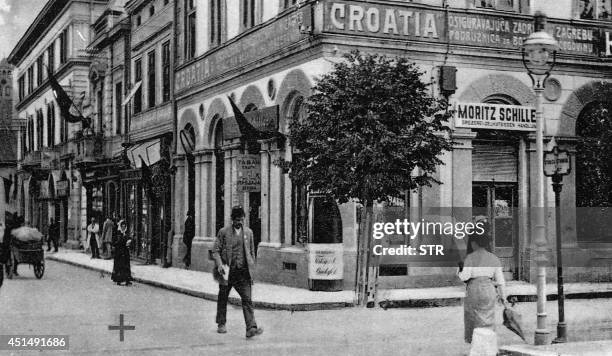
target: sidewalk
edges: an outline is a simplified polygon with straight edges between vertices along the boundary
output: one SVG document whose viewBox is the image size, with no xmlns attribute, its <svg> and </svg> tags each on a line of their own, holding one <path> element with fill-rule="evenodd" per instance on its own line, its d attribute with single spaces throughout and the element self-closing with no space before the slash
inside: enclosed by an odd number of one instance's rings
<svg viewBox="0 0 612 356">
<path fill-rule="evenodd" d="M 605 340 L 603 341 L 595 341 L 575 342 L 538 346 L 529 345 L 503 346 L 500 349 L 500 354 L 506 356 L 557 356 L 561 355 L 566 356 L 608 356 L 612 355 L 612 340 Z"/>
<path fill-rule="evenodd" d="M 318 292 L 302 289 L 258 282 L 253 285 L 253 299 L 254 307 L 297 311 L 331 309 L 355 306 L 355 295 L 353 291 L 330 292 Z M 210 300 L 217 300 L 218 286 L 211 273 L 175 268 L 162 268 L 156 265 L 146 265 L 132 264 L 132 275 L 135 281 Z M 379 305 L 384 308 L 411 307 L 432 307 L 460 305 L 465 294 L 465 287 L 461 285 L 448 287 L 379 290 L 378 295 Z M 112 260 L 91 259 L 89 255 L 77 250 L 60 249 L 58 253 L 46 254 L 46 259 L 86 268 L 108 274 L 112 272 Z M 593 298 L 612 297 L 612 283 L 569 283 L 564 285 L 566 298 Z M 513 281 L 506 284 L 506 295 L 517 296 L 520 301 L 536 301 L 536 286 L 523 281 Z M 547 284 L 548 301 L 556 299 L 556 284 Z M 239 295 L 233 289 L 230 295 L 230 303 L 240 305 Z"/>
<path fill-rule="evenodd" d="M 318 292 L 302 289 L 257 282 L 253 286 L 253 303 L 255 308 L 264 308 L 297 311 L 339 308 L 354 306 L 354 291 L 328 292 Z M 162 268 L 156 265 L 142 265 L 132 262 L 131 269 L 133 279 L 137 282 L 151 285 L 210 300 L 216 301 L 219 288 L 211 273 L 174 268 Z M 91 259 L 90 255 L 78 250 L 61 249 L 58 253 L 46 253 L 45 259 L 65 263 L 101 272 L 110 275 L 112 272 L 113 260 Z M 232 289 L 229 300 L 231 304 L 240 305 L 239 295 Z"/>
</svg>

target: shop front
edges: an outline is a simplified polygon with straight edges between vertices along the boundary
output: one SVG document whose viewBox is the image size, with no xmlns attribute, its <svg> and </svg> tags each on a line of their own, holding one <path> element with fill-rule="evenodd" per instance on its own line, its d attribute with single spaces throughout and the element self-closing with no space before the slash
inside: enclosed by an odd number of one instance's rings
<svg viewBox="0 0 612 356">
<path fill-rule="evenodd" d="M 120 212 L 120 217 L 126 220 L 128 230 L 134 241 L 131 247 L 132 257 L 149 264 L 163 264 L 166 258 L 167 236 L 171 229 L 171 199 L 171 171 L 169 150 L 171 138 L 164 135 L 164 137 L 141 142 L 126 148 L 127 159 L 131 168 L 120 172 L 120 199 L 116 202 L 121 205 Z"/>
</svg>

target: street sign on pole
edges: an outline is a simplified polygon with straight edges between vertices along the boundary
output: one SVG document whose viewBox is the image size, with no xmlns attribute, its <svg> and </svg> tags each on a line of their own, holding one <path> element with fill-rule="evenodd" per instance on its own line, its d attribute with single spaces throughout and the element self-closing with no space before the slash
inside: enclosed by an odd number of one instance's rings
<svg viewBox="0 0 612 356">
<path fill-rule="evenodd" d="M 557 338 L 553 340 L 553 343 L 563 343 L 567 341 L 567 323 L 565 322 L 564 303 L 565 298 L 564 295 L 563 269 L 562 254 L 562 236 L 560 202 L 560 196 L 562 189 L 562 184 L 563 176 L 568 175 L 571 170 L 571 161 L 569 152 L 565 150 L 561 150 L 555 145 L 552 150 L 544 153 L 544 175 L 552 177 L 553 185 L 553 190 L 555 193 L 555 212 L 556 234 L 557 270 L 558 311 Z"/>
<path fill-rule="evenodd" d="M 569 152 L 565 150 L 561 150 L 556 146 L 550 151 L 544 152 L 544 174 L 549 177 L 555 175 L 566 175 L 570 173 L 571 169 L 571 162 Z"/>
</svg>

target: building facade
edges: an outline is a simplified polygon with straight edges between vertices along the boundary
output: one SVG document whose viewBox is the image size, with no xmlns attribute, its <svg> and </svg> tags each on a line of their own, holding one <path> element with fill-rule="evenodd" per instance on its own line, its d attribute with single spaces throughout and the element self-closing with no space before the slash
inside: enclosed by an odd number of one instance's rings
<svg viewBox="0 0 612 356">
<path fill-rule="evenodd" d="M 171 203 L 172 185 L 171 175 L 175 117 L 174 113 L 172 84 L 174 16 L 174 2 L 166 0 L 133 0 L 127 2 L 126 7 L 130 20 L 129 73 L 130 92 L 127 99 L 127 112 L 129 116 L 128 133 L 125 153 L 128 166 L 120 172 L 121 199 L 123 203 L 122 216 L 126 218 L 128 228 L 136 238 L 136 242 L 133 246 L 133 255 L 150 263 L 166 263 L 168 238 L 171 233 L 172 207 Z"/>
<path fill-rule="evenodd" d="M 5 58 L 0 61 L 0 141 L 3 143 L 0 149 L 0 177 L 2 177 L 2 182 L 0 182 L 0 222 L 4 225 L 6 213 L 16 213 L 17 157 L 17 151 L 19 135 L 21 126 L 14 114 L 13 101 L 13 75 L 14 67 L 9 64 Z"/>
<path fill-rule="evenodd" d="M 91 29 L 93 37 L 87 48 L 91 62 L 88 74 L 89 96 L 84 107 L 85 115 L 91 118 L 91 126 L 86 132 L 83 150 L 91 153 L 76 162 L 80 172 L 86 193 L 84 205 L 88 218 L 95 217 L 100 224 L 108 217 L 113 218 L 121 218 L 121 197 L 119 173 L 125 165 L 123 153 L 127 130 L 127 118 L 124 103 L 126 88 L 124 84 L 128 82 L 129 50 L 129 34 L 130 30 L 129 19 L 124 7 L 125 1 L 108 1 L 107 6 L 98 18 L 94 19 Z"/>
<path fill-rule="evenodd" d="M 354 49 L 412 59 L 424 73 L 425 80 L 432 83 L 432 95 L 446 97 L 457 107 L 469 107 L 470 112 L 487 105 L 500 105 L 517 115 L 530 115 L 536 102 L 532 85 L 521 60 L 521 43 L 533 30 L 533 14 L 540 9 L 550 17 L 546 29 L 561 44 L 555 68 L 544 93 L 545 140 L 548 146 L 552 138 L 575 156 L 581 118 L 597 102 L 608 102 L 611 87 L 608 63 L 611 24 L 605 1 L 588 11 L 583 1 L 475 1 L 471 0 L 399 2 L 331 1 L 223 1 L 184 0 L 176 2 L 176 69 L 174 87 L 177 110 L 174 207 L 175 255 L 185 253 L 181 238 L 183 216 L 190 207 L 195 211 L 196 235 L 192 251 L 192 263 L 195 269 L 209 271 L 214 267 L 210 255 L 215 234 L 222 225 L 229 222 L 230 206 L 241 204 L 247 212 L 246 224 L 252 228 L 259 246 L 257 280 L 305 288 L 354 289 L 360 207 L 358 203 L 334 204 L 293 185 L 287 173 L 274 163 L 280 158 L 291 159 L 292 151 L 290 140 L 268 139 L 248 146 L 237 127 L 228 98 L 232 97 L 254 127 L 288 134 L 288 123 L 304 114 L 303 105 L 318 77 L 331 71 L 342 54 Z M 507 278 L 532 281 L 535 277 L 532 215 L 527 208 L 535 205 L 537 195 L 534 127 L 508 131 L 507 126 L 480 126 L 453 118 L 451 136 L 458 146 L 446 154 L 436 176 L 443 184 L 410 192 L 390 206 L 380 207 L 381 214 L 421 220 L 440 207 L 470 207 L 470 214 L 486 215 L 493 227 L 494 252 L 501 257 Z M 576 214 L 577 179 L 582 163 L 573 161 L 573 172 L 565 178 L 561 197 L 564 253 L 583 261 L 583 266 L 597 266 L 598 261 L 609 261 L 609 235 L 596 240 L 580 232 L 580 217 Z M 384 288 L 431 286 L 457 283 L 454 268 L 434 267 L 417 268 L 399 264 L 381 265 L 379 285 Z M 312 253 L 317 243 L 338 262 L 331 283 L 315 283 L 328 277 L 318 275 Z M 569 279 L 611 279 L 610 271 L 579 268 L 569 271 Z M 554 245 L 554 217 L 549 215 L 547 236 L 551 249 Z M 549 206 L 555 206 L 551 187 L 544 192 Z M 472 219 L 449 214 L 449 219 Z"/>
<path fill-rule="evenodd" d="M 50 219 L 57 218 L 60 222 L 60 240 L 70 247 L 79 247 L 84 238 L 86 211 L 82 206 L 86 198 L 79 169 L 74 163 L 94 153 L 82 149 L 85 144 L 81 123 L 69 123 L 62 117 L 49 83 L 48 72 L 52 73 L 75 103 L 74 111 L 83 111 L 84 103 L 89 96 L 89 79 L 90 57 L 85 49 L 91 40 L 90 26 L 92 18 L 97 18 L 104 9 L 106 1 L 80 1 L 50 0 L 43 8 L 10 54 L 8 60 L 14 66 L 17 79 L 17 94 L 15 105 L 18 118 L 25 121 L 25 129 L 20 136 L 17 193 L 19 214 L 24 216 L 26 223 L 36 227 L 45 233 Z"/>
</svg>

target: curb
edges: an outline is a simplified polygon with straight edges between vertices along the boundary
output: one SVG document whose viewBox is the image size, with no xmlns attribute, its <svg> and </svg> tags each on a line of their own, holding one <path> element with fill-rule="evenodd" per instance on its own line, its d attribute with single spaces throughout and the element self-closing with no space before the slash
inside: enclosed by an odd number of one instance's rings
<svg viewBox="0 0 612 356">
<path fill-rule="evenodd" d="M 350 307 L 355 307 L 354 303 L 340 302 L 318 303 L 281 304 L 279 303 L 258 301 L 253 301 L 254 308 L 262 309 L 294 311 L 310 311 L 321 310 L 340 309 Z M 175 286 L 144 278 L 133 276 L 133 281 L 176 292 L 211 301 L 217 301 L 217 293 L 203 292 L 177 286 Z M 45 256 L 45 259 L 78 267 L 93 271 L 100 272 L 109 276 L 113 273 L 104 269 L 57 258 L 54 256 Z M 241 306 L 241 300 L 237 297 L 230 296 L 228 302 L 233 305 Z"/>
<path fill-rule="evenodd" d="M 464 297 L 447 297 L 437 298 L 424 298 L 397 300 L 383 300 L 379 302 L 379 306 L 384 309 L 395 308 L 430 308 L 462 305 Z M 589 299 L 612 298 L 612 291 L 594 291 L 592 292 L 569 292 L 564 293 L 565 299 Z M 506 299 L 515 297 L 517 302 L 537 302 L 537 294 L 508 294 Z M 547 301 L 554 301 L 558 300 L 558 295 L 556 294 L 547 294 Z"/>
</svg>

